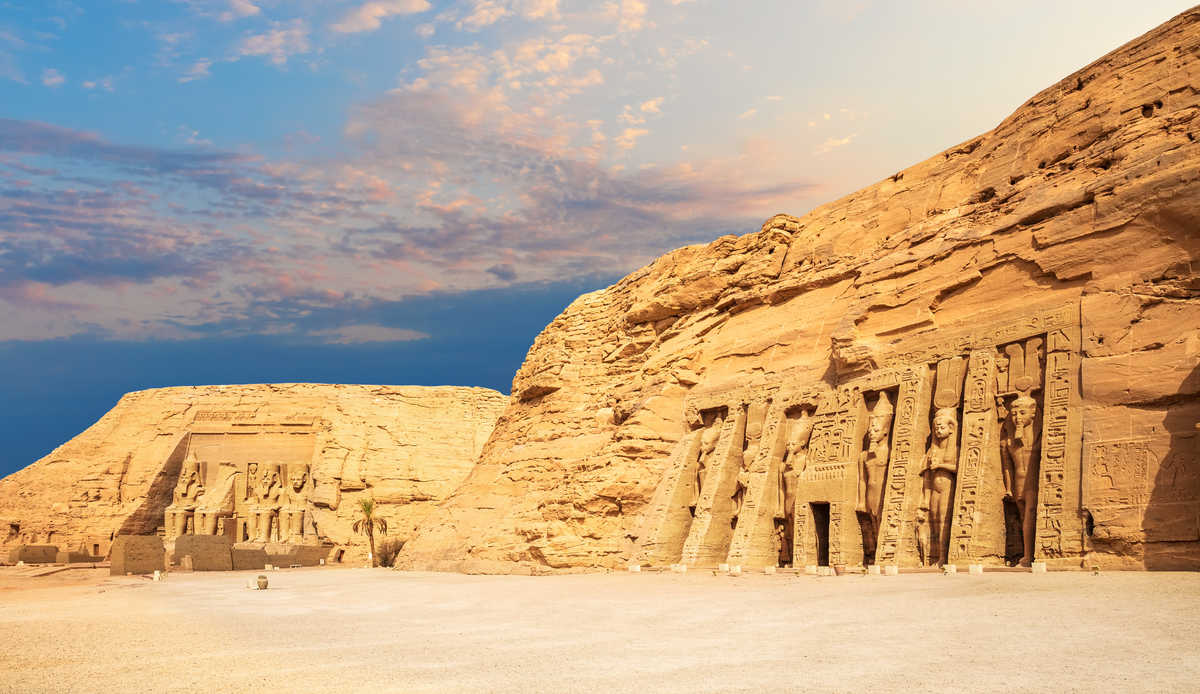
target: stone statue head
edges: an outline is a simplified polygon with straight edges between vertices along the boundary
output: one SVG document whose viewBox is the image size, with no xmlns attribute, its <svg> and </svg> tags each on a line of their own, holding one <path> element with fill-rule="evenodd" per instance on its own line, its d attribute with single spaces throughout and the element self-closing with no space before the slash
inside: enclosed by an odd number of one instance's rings
<svg viewBox="0 0 1200 694">
<path fill-rule="evenodd" d="M 256 462 L 249 462 L 247 465 L 247 477 L 252 480 L 258 473 L 259 464 Z"/>
<path fill-rule="evenodd" d="M 298 493 L 303 490 L 307 482 L 308 474 L 308 468 L 305 466 L 295 466 L 290 469 L 290 483 L 293 491 Z"/>
<path fill-rule="evenodd" d="M 800 416 L 793 422 L 791 432 L 790 442 L 793 448 L 798 448 L 808 444 L 810 438 L 814 427 L 815 421 L 808 410 L 806 409 L 801 411 Z"/>
<path fill-rule="evenodd" d="M 939 408 L 935 413 L 933 420 L 933 432 L 936 439 L 940 440 L 944 440 L 953 435 L 956 431 L 958 426 L 956 409 L 951 407 Z"/>
<path fill-rule="evenodd" d="M 893 417 L 894 410 L 886 391 L 882 391 L 870 414 L 868 430 L 868 435 L 870 443 L 878 443 L 884 440 L 888 436 Z"/>
<path fill-rule="evenodd" d="M 1037 404 L 1035 399 L 1031 397 L 1028 393 L 1021 393 L 1013 400 L 1009 410 L 1009 416 L 1015 428 L 1019 430 L 1031 425 L 1036 415 Z"/>
</svg>

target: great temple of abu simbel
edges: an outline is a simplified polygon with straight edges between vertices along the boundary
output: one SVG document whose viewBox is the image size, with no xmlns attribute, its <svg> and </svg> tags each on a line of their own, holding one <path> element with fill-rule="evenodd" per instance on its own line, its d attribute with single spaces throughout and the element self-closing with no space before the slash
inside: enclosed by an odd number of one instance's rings
<svg viewBox="0 0 1200 694">
<path fill-rule="evenodd" d="M 167 553 L 188 535 L 224 538 L 232 548 L 295 561 L 365 559 L 365 538 L 350 531 L 358 499 L 373 499 L 406 544 L 395 563 L 401 568 L 510 573 L 612 569 L 629 566 L 895 570 L 937 566 L 1166 569 L 1200 569 L 1200 26 L 1195 8 L 1035 94 L 996 128 L 803 216 L 776 215 L 755 232 L 675 250 L 605 289 L 580 296 L 537 337 L 507 396 L 482 389 L 288 385 L 169 389 L 131 394 L 86 432 L 0 484 L 0 536 L 15 558 L 40 547 L 104 557 L 120 536 L 160 538 Z"/>
</svg>

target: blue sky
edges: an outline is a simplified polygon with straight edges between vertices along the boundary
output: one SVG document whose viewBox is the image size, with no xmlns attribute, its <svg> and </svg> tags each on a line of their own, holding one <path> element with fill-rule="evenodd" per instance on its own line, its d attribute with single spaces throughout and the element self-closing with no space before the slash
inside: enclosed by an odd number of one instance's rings
<svg viewBox="0 0 1200 694">
<path fill-rule="evenodd" d="M 0 474 L 24 466 L 95 420 L 127 390 L 164 385 L 287 380 L 482 385 L 504 390 L 536 332 L 577 294 L 606 285 L 671 248 L 751 231 L 774 212 L 802 213 L 989 129 L 1039 90 L 1189 7 L 1189 2 L 1080 0 L 985 2 L 604 0 L 156 0 L 96 2 L 0 0 L 0 352 L 8 386 L 0 395 Z"/>
</svg>

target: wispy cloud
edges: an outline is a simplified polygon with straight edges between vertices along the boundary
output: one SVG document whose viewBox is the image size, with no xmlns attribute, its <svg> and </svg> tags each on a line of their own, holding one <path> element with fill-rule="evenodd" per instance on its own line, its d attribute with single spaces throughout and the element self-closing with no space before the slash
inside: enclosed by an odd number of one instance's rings
<svg viewBox="0 0 1200 694">
<path fill-rule="evenodd" d="M 852 134 L 841 138 L 830 138 L 824 141 L 813 153 L 817 155 L 825 154 L 833 150 L 850 144 L 856 136 L 856 134 Z"/>
<path fill-rule="evenodd" d="M 44 86 L 55 88 L 62 86 L 66 80 L 65 76 L 55 68 L 48 68 L 43 70 L 41 77 L 41 81 Z"/>
<path fill-rule="evenodd" d="M 376 0 L 362 4 L 343 15 L 339 21 L 331 25 L 329 29 L 339 33 L 354 33 L 374 31 L 380 28 L 383 20 L 393 16 L 413 14 L 424 12 L 432 7 L 427 0 Z"/>
<path fill-rule="evenodd" d="M 354 324 L 321 330 L 315 330 L 308 333 L 310 336 L 319 338 L 328 343 L 337 344 L 352 344 L 386 342 L 407 342 L 430 338 L 428 334 L 415 330 L 378 325 L 362 324 Z"/>
<path fill-rule="evenodd" d="M 262 9 L 248 0 L 228 0 L 228 9 L 219 15 L 220 21 L 227 22 L 258 15 Z"/>
<path fill-rule="evenodd" d="M 254 56 L 261 56 L 269 58 L 271 62 L 277 65 L 285 65 L 290 56 L 307 53 L 312 49 L 309 38 L 310 32 L 307 22 L 300 19 L 284 22 L 272 22 L 272 27 L 269 31 L 259 34 L 251 34 L 244 37 L 235 48 L 235 55 L 239 57 Z"/>
</svg>

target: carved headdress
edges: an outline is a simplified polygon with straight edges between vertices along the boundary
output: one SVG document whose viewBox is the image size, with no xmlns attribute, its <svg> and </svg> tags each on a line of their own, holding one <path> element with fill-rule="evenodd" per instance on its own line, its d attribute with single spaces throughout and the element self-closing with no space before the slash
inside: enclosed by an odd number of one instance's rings
<svg viewBox="0 0 1200 694">
<path fill-rule="evenodd" d="M 891 402 L 887 391 L 881 391 L 877 401 L 871 412 L 871 417 L 880 417 L 891 418 L 894 412 L 894 408 Z"/>
</svg>

